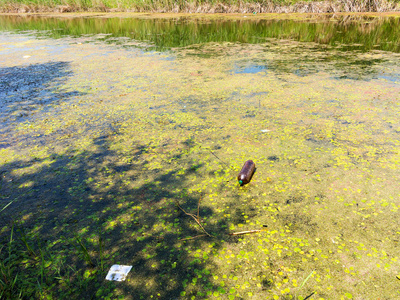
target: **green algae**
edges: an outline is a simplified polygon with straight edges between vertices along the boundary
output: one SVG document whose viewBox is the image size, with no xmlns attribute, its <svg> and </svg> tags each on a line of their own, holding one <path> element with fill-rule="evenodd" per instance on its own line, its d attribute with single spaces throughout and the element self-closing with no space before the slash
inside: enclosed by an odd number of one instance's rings
<svg viewBox="0 0 400 300">
<path fill-rule="evenodd" d="M 160 298 L 283 299 L 303 299 L 312 294 L 311 298 L 391 297 L 398 292 L 399 257 L 397 253 L 399 236 L 398 221 L 399 107 L 398 103 L 400 66 L 398 53 L 379 51 L 336 50 L 336 46 L 274 38 L 255 44 L 215 41 L 171 49 L 167 52 L 147 52 L 134 47 L 122 47 L 123 42 L 103 43 L 92 37 L 33 38 L 30 34 L 3 33 L 0 40 L 1 68 L 11 82 L 23 72 L 47 72 L 46 81 L 24 95 L 21 84 L 6 90 L 7 95 L 23 101 L 26 94 L 32 103 L 20 103 L 28 113 L 2 121 L 1 176 L 1 207 L 13 201 L 1 214 L 1 241 L 8 245 L 22 264 L 11 276 L 19 275 L 15 289 L 6 292 L 34 297 L 60 298 L 77 297 L 140 299 Z M 104 281 L 108 268 L 115 263 L 133 265 L 126 282 L 116 283 Z M 248 185 L 240 187 L 236 181 L 237 174 L 246 159 L 255 161 L 257 171 Z M 195 237 L 203 233 L 197 224 L 176 206 L 176 201 L 188 212 L 198 215 L 202 225 L 212 237 Z M 7 118 L 18 106 L 19 102 L 12 102 L 3 110 Z M 259 229 L 259 233 L 234 237 L 228 233 Z M 10 229 L 18 228 L 15 243 L 10 243 Z M 242 72 L 251 66 L 266 66 L 258 72 Z M 39 287 L 36 282 L 38 270 L 43 274 Z M 6 259 L 9 253 L 2 248 L 0 255 Z"/>
</svg>

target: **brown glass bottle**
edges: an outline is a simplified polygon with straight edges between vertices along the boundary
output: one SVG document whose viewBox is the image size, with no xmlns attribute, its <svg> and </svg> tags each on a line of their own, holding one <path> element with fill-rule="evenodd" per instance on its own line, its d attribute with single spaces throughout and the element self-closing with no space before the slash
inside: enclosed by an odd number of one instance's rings
<svg viewBox="0 0 400 300">
<path fill-rule="evenodd" d="M 238 178 L 239 183 L 241 186 L 250 182 L 251 179 L 255 170 L 255 163 L 251 160 L 247 160 L 249 161 L 246 161 L 241 170 L 239 173 Z"/>
</svg>

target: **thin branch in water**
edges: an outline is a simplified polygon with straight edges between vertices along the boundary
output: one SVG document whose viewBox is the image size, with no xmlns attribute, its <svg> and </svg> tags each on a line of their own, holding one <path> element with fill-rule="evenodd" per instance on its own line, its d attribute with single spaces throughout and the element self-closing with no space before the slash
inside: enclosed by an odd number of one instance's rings
<svg viewBox="0 0 400 300">
<path fill-rule="evenodd" d="M 190 240 L 205 236 L 206 236 L 206 234 L 203 234 L 199 235 L 192 237 L 185 238 L 180 240 L 181 241 Z"/>
<path fill-rule="evenodd" d="M 187 215 L 193 218 L 207 236 L 211 237 L 211 235 L 206 231 L 202 225 L 201 225 L 199 216 L 196 217 L 196 216 L 190 213 L 187 213 L 180 205 L 176 200 L 176 205 Z M 200 203 L 200 200 L 199 201 Z M 198 213 L 199 215 L 199 212 Z"/>
<path fill-rule="evenodd" d="M 239 232 L 229 233 L 229 235 L 241 235 L 255 233 L 263 231 L 261 230 L 248 230 L 250 231 L 245 231 Z"/>
<path fill-rule="evenodd" d="M 199 211 L 201 198 L 199 198 L 198 204 L 197 215 L 197 219 L 200 220 L 200 216 Z"/>
<path fill-rule="evenodd" d="M 304 299 L 304 300 L 308 299 L 316 293 L 314 292 L 313 292 L 305 298 Z"/>
<path fill-rule="evenodd" d="M 302 283 L 299 288 L 300 290 L 304 285 L 309 279 L 311 277 L 315 270 L 313 270 Z"/>
<path fill-rule="evenodd" d="M 1 212 L 7 208 L 7 207 L 13 203 L 13 201 L 10 202 L 3 207 L 0 211 Z"/>
<path fill-rule="evenodd" d="M 212 154 L 226 166 L 229 168 L 233 168 L 219 158 L 211 149 L 209 150 L 211 153 Z"/>
</svg>

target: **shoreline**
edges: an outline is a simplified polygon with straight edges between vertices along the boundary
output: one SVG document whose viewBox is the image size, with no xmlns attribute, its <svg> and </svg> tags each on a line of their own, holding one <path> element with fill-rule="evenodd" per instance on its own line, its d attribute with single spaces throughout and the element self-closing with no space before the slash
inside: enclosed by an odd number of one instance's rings
<svg viewBox="0 0 400 300">
<path fill-rule="evenodd" d="M 104 12 L 87 11 L 83 12 L 45 12 L 23 13 L 8 13 L 0 12 L 0 16 L 40 17 L 55 18 L 125 18 L 152 19 L 171 19 L 175 18 L 200 19 L 206 18 L 211 19 L 240 20 L 247 18 L 250 20 L 263 20 L 282 19 L 293 20 L 300 19 L 304 20 L 305 17 L 322 18 L 349 17 L 370 17 L 374 18 L 385 17 L 389 17 L 400 18 L 400 12 L 349 12 L 327 13 L 261 13 L 257 14 L 247 13 L 177 13 L 166 12 L 168 13 L 150 12 Z"/>
<path fill-rule="evenodd" d="M 360 0 L 351 0 L 335 1 L 331 0 L 304 2 L 298 2 L 290 5 L 278 4 L 273 0 L 268 0 L 260 2 L 242 2 L 227 4 L 222 2 L 212 3 L 214 2 L 206 3 L 188 2 L 180 3 L 176 2 L 172 3 L 163 1 L 155 2 L 145 0 L 141 2 L 131 2 L 122 6 L 118 2 L 114 3 L 109 3 L 107 7 L 103 2 L 93 2 L 91 6 L 84 6 L 76 0 L 67 0 L 61 5 L 50 2 L 46 5 L 45 1 L 41 4 L 25 2 L 21 0 L 18 2 L 4 2 L 0 7 L 0 14 L 19 14 L 82 13 L 93 14 L 104 13 L 110 14 L 117 13 L 167 14 L 218 14 L 326 14 L 359 13 L 370 13 L 374 14 L 379 13 L 400 13 L 400 2 L 397 1 L 379 0 L 373 2 Z"/>
</svg>

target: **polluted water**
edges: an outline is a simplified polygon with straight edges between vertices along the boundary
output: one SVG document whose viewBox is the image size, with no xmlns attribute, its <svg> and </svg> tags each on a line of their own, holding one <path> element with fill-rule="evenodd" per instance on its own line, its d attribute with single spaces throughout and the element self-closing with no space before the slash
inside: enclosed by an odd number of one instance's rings
<svg viewBox="0 0 400 300">
<path fill-rule="evenodd" d="M 358 17 L 354 15 L 304 18 L 286 15 L 269 20 L 249 17 L 226 21 L 214 16 L 196 21 L 165 14 L 163 19 L 134 19 L 125 15 L 118 18 L 72 16 L 59 18 L 0 17 L 0 149 L 0 244 L 7 245 L 7 251 L 0 251 L 0 261 L 20 270 L 14 286 L 5 285 L 4 299 L 34 299 L 46 294 L 53 298 L 168 299 L 278 299 L 291 298 L 356 299 L 399 299 L 399 224 L 400 114 L 400 18 Z M 240 188 L 237 176 L 248 159 L 258 163 L 249 183 Z M 119 282 L 121 268 L 112 271 L 111 281 L 104 278 L 113 264 L 133 266 L 124 281 Z M 14 282 L 14 272 L 6 281 Z"/>
</svg>

